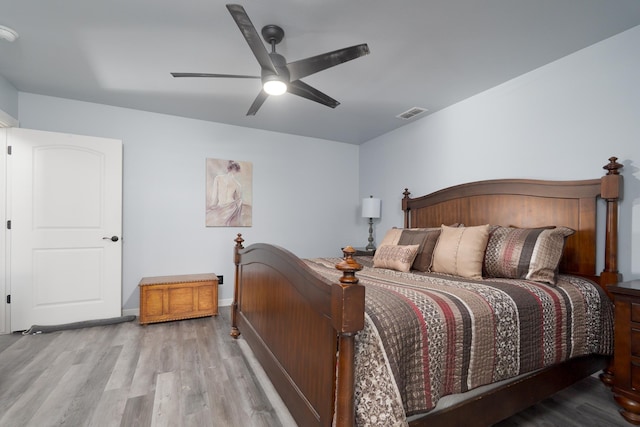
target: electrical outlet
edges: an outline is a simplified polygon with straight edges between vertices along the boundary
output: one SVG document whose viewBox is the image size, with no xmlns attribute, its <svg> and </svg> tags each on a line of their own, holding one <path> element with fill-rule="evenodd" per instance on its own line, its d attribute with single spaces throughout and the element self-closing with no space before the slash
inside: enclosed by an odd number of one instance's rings
<svg viewBox="0 0 640 427">
<path fill-rule="evenodd" d="M 222 285 L 223 283 L 223 275 L 217 275 L 218 283 L 218 285 Z"/>
</svg>

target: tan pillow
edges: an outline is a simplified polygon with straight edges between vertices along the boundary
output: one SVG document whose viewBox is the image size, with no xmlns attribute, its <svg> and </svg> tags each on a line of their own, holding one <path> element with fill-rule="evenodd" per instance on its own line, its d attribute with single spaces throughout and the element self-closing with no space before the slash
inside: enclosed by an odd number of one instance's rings
<svg viewBox="0 0 640 427">
<path fill-rule="evenodd" d="M 487 244 L 489 233 L 489 225 L 466 227 L 450 227 L 443 225 L 441 229 L 441 233 L 433 253 L 433 257 L 430 271 L 438 273 L 442 273 L 454 275 L 467 278 L 478 279 L 482 279 L 482 270 L 484 255 Z"/>
<path fill-rule="evenodd" d="M 380 243 L 379 246 L 388 245 L 397 245 L 402 232 L 402 228 L 395 228 L 389 229 Z"/>
<path fill-rule="evenodd" d="M 373 258 L 373 266 L 379 268 L 386 268 L 408 273 L 417 254 L 420 245 L 381 245 L 377 249 Z"/>
</svg>

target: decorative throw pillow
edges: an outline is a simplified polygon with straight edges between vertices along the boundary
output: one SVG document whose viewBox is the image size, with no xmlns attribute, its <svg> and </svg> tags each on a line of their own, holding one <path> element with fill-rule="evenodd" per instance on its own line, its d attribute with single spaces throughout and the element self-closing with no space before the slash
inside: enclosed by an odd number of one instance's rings
<svg viewBox="0 0 640 427">
<path fill-rule="evenodd" d="M 401 234 L 403 230 L 403 229 L 394 227 L 394 228 L 389 229 L 380 243 L 379 246 L 388 245 L 397 245 Z"/>
<path fill-rule="evenodd" d="M 484 256 L 489 234 L 489 225 L 466 227 L 450 227 L 443 225 L 441 229 L 441 233 L 434 250 L 432 262 L 430 270 L 432 272 L 449 274 L 467 278 L 478 279 L 482 279 L 482 267 Z"/>
<path fill-rule="evenodd" d="M 413 269 L 421 271 L 428 271 L 431 261 L 433 251 L 440 232 L 441 227 L 417 228 L 402 228 L 392 227 L 387 232 L 378 246 L 389 245 L 395 245 L 424 244 L 420 249 L 412 267 Z M 423 240 L 412 234 L 425 231 L 433 232 L 423 236 L 427 239 Z M 449 227 L 457 227 L 464 226 L 463 224 L 455 223 Z M 401 242 L 401 236 L 406 232 L 404 237 Z"/>
<path fill-rule="evenodd" d="M 377 249 L 373 258 L 373 265 L 374 267 L 391 269 L 403 272 L 408 272 L 410 269 L 418 251 L 420 245 L 382 245 Z"/>
<path fill-rule="evenodd" d="M 411 268 L 414 270 L 423 271 L 428 271 L 430 266 L 434 249 L 439 236 L 440 236 L 440 228 L 435 229 L 425 229 L 421 230 L 413 229 L 405 229 L 403 230 L 397 243 L 400 245 L 407 245 L 418 244 L 419 246 L 418 252 L 414 260 Z"/>
<path fill-rule="evenodd" d="M 497 227 L 491 232 L 487 247 L 484 262 L 484 269 L 486 277 L 495 277 L 525 279 L 547 283 L 552 285 L 556 283 L 558 266 L 564 249 L 566 238 L 573 234 L 574 230 L 567 227 L 545 228 L 534 228 L 524 229 L 508 227 Z"/>
</svg>

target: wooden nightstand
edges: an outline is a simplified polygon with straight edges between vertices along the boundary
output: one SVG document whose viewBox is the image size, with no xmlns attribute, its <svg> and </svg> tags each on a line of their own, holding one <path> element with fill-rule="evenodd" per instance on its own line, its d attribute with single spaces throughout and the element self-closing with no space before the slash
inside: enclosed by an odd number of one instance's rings
<svg viewBox="0 0 640 427">
<path fill-rule="evenodd" d="M 218 315 L 218 280 L 216 274 L 210 274 L 200 274 L 152 277 L 145 277 L 139 282 L 140 294 L 140 310 L 139 323 L 143 324 Z"/>
<path fill-rule="evenodd" d="M 616 402 L 622 407 L 621 414 L 628 422 L 635 424 L 640 424 L 640 280 L 635 280 L 608 287 L 609 292 L 613 295 L 615 306 L 615 338 L 613 376 L 614 376 L 612 389 Z"/>
<path fill-rule="evenodd" d="M 371 250 L 366 250 L 366 248 L 364 247 L 355 247 L 353 248 L 356 252 L 352 255 L 357 256 L 371 256 L 375 255 L 376 250 L 375 249 Z M 341 251 L 345 249 L 341 248 Z"/>
</svg>

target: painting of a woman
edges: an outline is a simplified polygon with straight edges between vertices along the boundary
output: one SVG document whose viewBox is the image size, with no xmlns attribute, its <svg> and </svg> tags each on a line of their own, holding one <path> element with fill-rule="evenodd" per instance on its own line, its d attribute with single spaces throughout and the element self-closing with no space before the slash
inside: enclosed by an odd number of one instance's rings
<svg viewBox="0 0 640 427">
<path fill-rule="evenodd" d="M 206 226 L 251 226 L 251 163 L 231 160 L 207 159 L 207 203 Z"/>
</svg>

